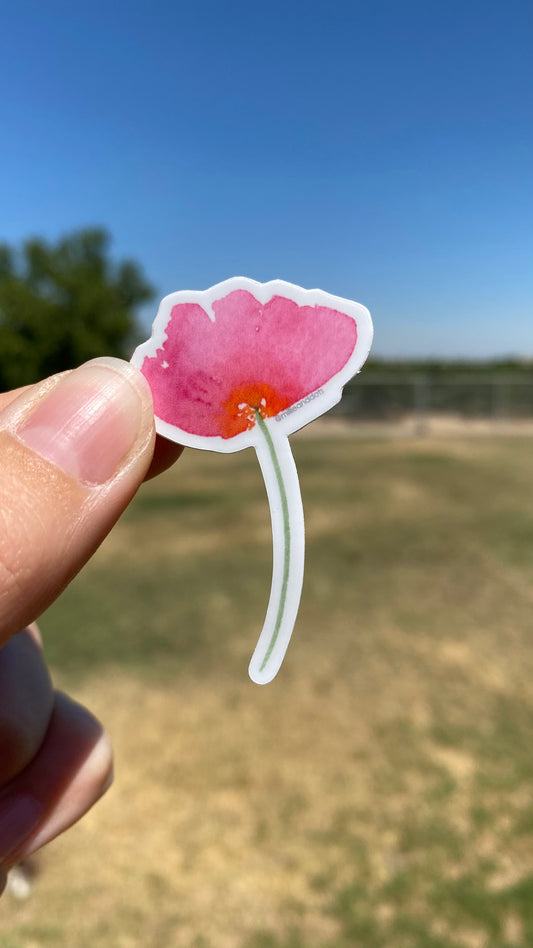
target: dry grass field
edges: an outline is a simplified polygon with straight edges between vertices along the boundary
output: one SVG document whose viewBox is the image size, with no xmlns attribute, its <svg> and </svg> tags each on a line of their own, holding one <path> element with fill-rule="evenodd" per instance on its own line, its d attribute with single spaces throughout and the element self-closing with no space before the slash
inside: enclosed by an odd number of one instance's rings
<svg viewBox="0 0 533 948">
<path fill-rule="evenodd" d="M 116 748 L 116 783 L 85 821 L 42 853 L 34 893 L 25 903 L 6 896 L 0 910 L 0 945 L 10 948 L 528 948 L 533 941 L 533 445 L 525 439 L 314 440 L 311 434 L 293 442 L 301 478 L 308 536 L 307 567 L 301 611 L 286 662 L 273 684 L 260 688 L 248 681 L 246 668 L 264 617 L 270 582 L 270 526 L 259 470 L 252 452 L 226 456 L 188 451 L 173 471 L 145 487 L 93 561 L 41 623 L 57 683 L 88 703 L 105 721 Z"/>
</svg>

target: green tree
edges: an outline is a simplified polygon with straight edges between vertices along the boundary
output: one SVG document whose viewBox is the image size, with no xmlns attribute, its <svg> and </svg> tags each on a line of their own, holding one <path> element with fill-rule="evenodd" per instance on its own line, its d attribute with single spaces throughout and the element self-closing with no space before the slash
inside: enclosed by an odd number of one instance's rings
<svg viewBox="0 0 533 948">
<path fill-rule="evenodd" d="M 135 312 L 136 306 L 153 298 L 153 289 L 145 279 L 139 266 L 131 260 L 114 264 L 109 257 L 109 236 L 103 229 L 86 229 L 66 236 L 53 244 L 37 238 L 26 241 L 18 251 L 0 243 L 0 391 L 31 383 L 56 372 L 75 367 L 88 359 L 104 354 L 128 358 L 139 335 Z"/>
</svg>

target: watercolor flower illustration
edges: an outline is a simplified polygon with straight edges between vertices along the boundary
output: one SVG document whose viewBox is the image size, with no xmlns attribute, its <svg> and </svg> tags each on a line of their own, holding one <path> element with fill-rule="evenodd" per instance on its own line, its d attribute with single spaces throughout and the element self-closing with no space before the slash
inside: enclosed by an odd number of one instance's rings
<svg viewBox="0 0 533 948">
<path fill-rule="evenodd" d="M 234 278 L 203 292 L 181 291 L 164 298 L 154 324 L 151 339 L 137 349 L 132 360 L 141 370 L 151 386 L 158 433 L 187 445 L 226 452 L 254 446 L 262 469 L 271 509 L 274 548 L 272 588 L 265 624 L 249 668 L 251 677 L 260 684 L 272 679 L 281 664 L 297 614 L 303 579 L 304 551 L 303 514 L 298 479 L 287 436 L 325 411 L 341 398 L 343 384 L 359 370 L 371 347 L 372 325 L 368 311 L 360 305 L 316 290 L 307 290 L 279 280 L 264 284 L 243 278 Z"/>
</svg>

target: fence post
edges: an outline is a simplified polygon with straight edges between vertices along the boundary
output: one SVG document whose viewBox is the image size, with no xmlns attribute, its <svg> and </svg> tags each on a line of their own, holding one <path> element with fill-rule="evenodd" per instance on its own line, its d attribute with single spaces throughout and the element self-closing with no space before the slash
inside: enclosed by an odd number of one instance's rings
<svg viewBox="0 0 533 948">
<path fill-rule="evenodd" d="M 428 417 L 430 402 L 429 381 L 427 376 L 423 375 L 417 375 L 414 379 L 413 403 L 414 421 L 415 435 L 422 438 L 428 434 Z"/>
<path fill-rule="evenodd" d="M 506 413 L 505 409 L 507 400 L 505 397 L 506 392 L 504 380 L 492 377 L 491 383 L 491 400 L 492 418 L 502 419 Z"/>
</svg>

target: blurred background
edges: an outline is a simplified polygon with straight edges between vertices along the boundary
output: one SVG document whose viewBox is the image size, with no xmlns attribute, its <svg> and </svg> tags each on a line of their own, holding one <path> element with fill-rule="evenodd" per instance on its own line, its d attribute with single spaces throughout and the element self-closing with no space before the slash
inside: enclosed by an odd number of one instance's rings
<svg viewBox="0 0 533 948">
<path fill-rule="evenodd" d="M 372 358 L 334 412 L 294 437 L 309 538 L 301 613 L 284 666 L 274 683 L 261 689 L 247 681 L 246 668 L 264 617 L 270 581 L 271 537 L 267 503 L 253 452 L 224 456 L 187 450 L 175 468 L 143 489 L 94 559 L 40 623 L 55 679 L 103 718 L 117 748 L 116 786 L 82 823 L 36 858 L 2 903 L 0 934 L 6 948 L 395 948 L 509 948 L 533 945 L 533 506 L 532 123 L 532 8 L 528 2 L 309 2 L 108 2 L 40 4 L 16 0 L 0 10 L 0 390 L 19 386 L 101 354 L 128 355 L 147 334 L 160 297 L 179 288 L 203 289 L 237 273 L 262 281 L 278 278 L 363 302 L 373 314 L 376 333 Z"/>
</svg>

